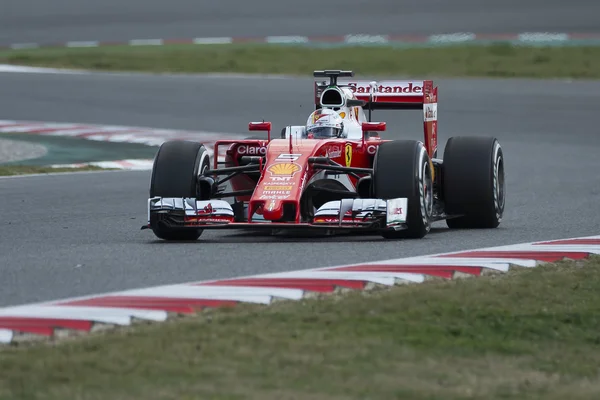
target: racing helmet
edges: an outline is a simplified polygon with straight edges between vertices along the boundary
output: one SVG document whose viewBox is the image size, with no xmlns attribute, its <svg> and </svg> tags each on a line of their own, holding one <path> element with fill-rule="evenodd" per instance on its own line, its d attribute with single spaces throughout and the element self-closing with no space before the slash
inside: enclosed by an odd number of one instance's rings
<svg viewBox="0 0 600 400">
<path fill-rule="evenodd" d="M 331 109 L 318 109 L 311 114 L 307 120 L 305 137 L 317 139 L 342 137 L 343 129 L 343 120 L 337 112 Z"/>
</svg>

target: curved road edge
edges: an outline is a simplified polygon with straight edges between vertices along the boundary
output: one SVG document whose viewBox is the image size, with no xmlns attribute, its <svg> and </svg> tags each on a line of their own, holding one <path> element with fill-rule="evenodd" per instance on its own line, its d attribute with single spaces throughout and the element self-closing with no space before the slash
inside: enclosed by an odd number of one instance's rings
<svg viewBox="0 0 600 400">
<path fill-rule="evenodd" d="M 297 301 L 316 293 L 332 293 L 337 288 L 343 287 L 358 290 L 370 290 L 374 285 L 392 287 L 401 284 L 421 283 L 432 278 L 453 279 L 468 276 L 474 277 L 492 273 L 506 273 L 514 266 L 530 268 L 536 267 L 545 262 L 555 262 L 567 259 L 583 260 L 592 255 L 600 255 L 600 235 L 477 249 L 407 258 L 384 260 L 367 263 L 275 273 L 143 288 L 33 304 L 0 308 L 0 343 L 8 344 L 39 339 L 55 339 L 75 333 L 80 334 L 122 326 L 130 326 L 135 318 L 149 322 L 163 322 L 172 318 L 174 314 L 192 314 L 204 308 L 216 308 L 243 303 L 270 305 L 276 298 Z"/>
</svg>

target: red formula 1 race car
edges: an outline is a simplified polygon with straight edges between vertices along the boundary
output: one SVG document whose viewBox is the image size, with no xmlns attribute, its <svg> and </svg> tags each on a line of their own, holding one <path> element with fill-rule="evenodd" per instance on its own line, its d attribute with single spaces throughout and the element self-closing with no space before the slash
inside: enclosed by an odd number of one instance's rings
<svg viewBox="0 0 600 400">
<path fill-rule="evenodd" d="M 437 158 L 437 90 L 432 81 L 352 81 L 338 84 L 338 78 L 353 78 L 352 71 L 314 71 L 316 78 L 329 78 L 329 82 L 315 82 L 315 109 L 304 126 L 286 126 L 281 133 L 281 138 L 271 139 L 271 122 L 250 122 L 249 131 L 268 131 L 268 139 L 221 140 L 214 144 L 213 163 L 204 144 L 187 141 L 168 141 L 161 145 L 154 160 L 148 204 L 148 226 L 157 237 L 166 240 L 197 240 L 204 229 L 314 229 L 330 232 L 354 230 L 380 234 L 385 238 L 422 238 L 429 232 L 432 222 L 445 219 L 449 228 L 496 228 L 502 219 L 505 201 L 504 162 L 501 146 L 494 137 L 453 137 L 448 140 L 443 159 Z M 383 140 L 378 133 L 386 130 L 386 122 L 371 122 L 372 110 L 422 110 L 424 140 Z M 224 153 L 224 161 L 219 161 L 219 153 Z"/>
</svg>

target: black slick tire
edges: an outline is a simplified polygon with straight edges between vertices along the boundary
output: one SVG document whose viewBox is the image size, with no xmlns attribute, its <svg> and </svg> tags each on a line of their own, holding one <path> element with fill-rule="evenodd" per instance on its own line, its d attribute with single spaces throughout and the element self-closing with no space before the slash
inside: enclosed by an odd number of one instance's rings
<svg viewBox="0 0 600 400">
<path fill-rule="evenodd" d="M 422 143 L 411 140 L 398 140 L 380 144 L 374 161 L 373 190 L 374 197 L 385 200 L 396 198 L 407 198 L 407 223 L 408 229 L 398 231 L 390 230 L 382 230 L 382 236 L 388 239 L 411 238 L 422 238 L 431 230 L 431 218 L 433 211 L 433 191 L 430 159 Z"/>
<path fill-rule="evenodd" d="M 199 196 L 198 189 L 198 175 L 203 171 L 210 168 L 209 156 L 205 147 L 200 143 L 189 141 L 167 141 L 161 145 L 155 157 L 152 171 L 150 187 L 150 197 L 170 197 L 195 198 Z M 160 224 L 155 224 L 151 222 L 151 227 L 155 235 L 161 239 L 171 241 L 193 241 L 198 239 L 202 233 L 203 229 L 173 229 Z"/>
<path fill-rule="evenodd" d="M 443 189 L 446 214 L 451 215 L 462 215 L 459 217 L 446 219 L 447 227 L 455 229 L 489 229 L 499 227 L 504 211 L 505 201 L 504 159 L 502 149 L 497 139 L 493 137 L 463 136 L 449 138 L 444 151 L 443 166 Z"/>
</svg>

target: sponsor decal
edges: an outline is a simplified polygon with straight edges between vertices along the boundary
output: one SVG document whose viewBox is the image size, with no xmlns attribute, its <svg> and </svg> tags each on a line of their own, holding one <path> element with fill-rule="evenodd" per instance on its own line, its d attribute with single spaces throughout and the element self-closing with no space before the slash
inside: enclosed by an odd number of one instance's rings
<svg viewBox="0 0 600 400">
<path fill-rule="evenodd" d="M 405 212 L 407 205 L 407 198 L 397 198 L 393 199 L 386 200 L 386 214 L 387 218 L 386 225 L 391 226 L 398 224 L 402 224 L 406 222 L 407 218 Z"/>
<path fill-rule="evenodd" d="M 276 162 L 278 160 L 290 161 L 294 161 L 301 157 L 301 154 L 281 154 L 276 158 Z"/>
<path fill-rule="evenodd" d="M 262 155 L 260 156 L 266 155 L 267 148 L 263 146 L 240 145 L 237 149 L 237 153 L 241 155 Z"/>
<path fill-rule="evenodd" d="M 314 222 L 329 223 L 334 223 L 339 222 L 339 220 L 338 218 L 328 217 L 315 217 Z"/>
<path fill-rule="evenodd" d="M 277 190 L 286 190 L 290 191 L 292 190 L 292 186 L 279 186 L 274 185 L 270 186 L 264 186 L 264 190 L 266 191 Z"/>
<path fill-rule="evenodd" d="M 272 211 L 273 210 L 275 206 L 275 202 L 274 200 L 270 200 L 269 206 L 267 208 L 268 211 Z"/>
<path fill-rule="evenodd" d="M 328 223 L 339 223 L 339 217 L 329 216 L 316 216 L 313 220 L 313 222 Z M 353 218 L 350 214 L 349 216 L 344 216 L 341 221 L 347 223 L 351 223 L 362 222 L 355 218 Z M 351 213 L 347 213 L 345 214 L 349 214 Z"/>
<path fill-rule="evenodd" d="M 337 146 L 335 146 L 329 148 L 326 154 L 327 157 L 332 158 L 336 158 L 341 157 L 342 153 L 342 151 L 341 147 Z"/>
<path fill-rule="evenodd" d="M 288 198 L 290 196 L 288 195 L 270 195 L 262 194 L 259 199 L 262 200 L 284 200 Z"/>
<path fill-rule="evenodd" d="M 292 176 L 296 173 L 300 171 L 301 169 L 300 165 L 293 163 L 279 163 L 269 166 L 268 170 L 272 175 L 276 176 L 280 176 L 287 175 Z"/>
<path fill-rule="evenodd" d="M 434 104 L 425 104 L 424 111 L 424 116 L 425 122 L 434 121 L 438 120 L 437 119 L 437 103 L 432 103 Z"/>
<path fill-rule="evenodd" d="M 328 114 L 322 114 L 322 110 L 316 110 L 312 115 L 312 123 L 314 124 L 321 118 L 327 115 Z"/>
<path fill-rule="evenodd" d="M 203 208 L 202 210 L 197 210 L 197 214 L 200 215 L 204 214 L 204 215 L 208 214 L 212 214 L 213 212 L 214 211 L 211 203 L 210 203 L 204 207 Z"/>
<path fill-rule="evenodd" d="M 371 145 L 367 146 L 367 153 L 371 155 L 372 155 L 376 154 L 378 146 L 374 145 Z"/>
<path fill-rule="evenodd" d="M 212 223 L 218 223 L 231 222 L 233 221 L 233 217 L 207 217 L 197 216 L 195 217 L 187 217 L 185 218 L 185 222 L 190 224 L 195 223 L 199 224 Z"/>
<path fill-rule="evenodd" d="M 292 186 L 293 186 L 297 183 L 293 182 L 286 182 L 272 181 L 268 181 L 263 183 L 265 186 L 265 188 L 274 186 L 281 187 L 289 188 L 291 191 Z"/>
<path fill-rule="evenodd" d="M 345 146 L 345 162 L 347 167 L 350 167 L 352 159 L 352 150 L 353 152 L 352 144 L 348 143 Z"/>
<path fill-rule="evenodd" d="M 289 176 L 273 176 L 272 178 L 271 176 L 272 182 L 269 182 L 269 184 L 280 184 L 278 183 L 276 182 L 282 182 L 281 184 L 284 184 L 283 182 L 287 182 L 285 184 L 294 184 L 291 182 L 293 178 Z"/>
<path fill-rule="evenodd" d="M 406 86 L 398 85 L 391 86 L 389 85 L 380 85 L 376 86 L 377 93 L 388 94 L 421 94 L 423 90 L 422 86 L 416 85 L 412 82 L 407 82 Z M 361 86 L 356 82 L 351 82 L 348 84 L 353 93 L 362 94 L 367 94 L 372 92 L 370 86 Z"/>
<path fill-rule="evenodd" d="M 346 117 L 346 113 L 343 111 L 339 113 L 339 114 L 342 119 Z"/>
<path fill-rule="evenodd" d="M 284 195 L 288 196 L 292 193 L 290 191 L 286 190 L 263 190 L 262 194 L 265 195 Z"/>
</svg>

